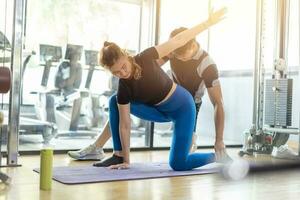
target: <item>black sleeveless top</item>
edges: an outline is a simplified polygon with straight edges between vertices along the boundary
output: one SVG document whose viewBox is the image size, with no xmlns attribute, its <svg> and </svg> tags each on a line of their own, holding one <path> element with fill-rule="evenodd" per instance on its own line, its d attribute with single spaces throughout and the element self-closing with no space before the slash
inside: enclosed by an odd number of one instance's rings
<svg viewBox="0 0 300 200">
<path fill-rule="evenodd" d="M 173 81 L 182 86 L 189 91 L 194 98 L 198 91 L 202 89 L 201 86 L 206 86 L 206 88 L 212 87 L 214 83 L 219 78 L 218 71 L 216 65 L 207 52 L 201 49 L 200 48 L 195 56 L 189 60 L 185 61 L 180 60 L 174 57 L 170 58 L 170 64 L 172 71 Z"/>
<path fill-rule="evenodd" d="M 117 93 L 117 100 L 118 104 L 127 104 L 131 102 L 139 102 L 144 103 L 150 105 L 154 105 L 158 103 L 164 99 L 167 95 L 171 89 L 173 82 L 168 76 L 158 65 L 156 61 L 159 57 L 158 53 L 155 48 L 156 47 L 151 47 L 138 54 L 134 58 L 137 64 L 142 68 L 141 77 L 140 79 L 136 80 L 134 78 L 128 79 L 119 79 L 119 85 Z"/>
</svg>

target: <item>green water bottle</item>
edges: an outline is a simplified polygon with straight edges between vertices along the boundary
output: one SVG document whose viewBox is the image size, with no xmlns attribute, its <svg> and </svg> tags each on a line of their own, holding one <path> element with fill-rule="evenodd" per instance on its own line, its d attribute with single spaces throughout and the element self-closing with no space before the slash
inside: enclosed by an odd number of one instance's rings
<svg viewBox="0 0 300 200">
<path fill-rule="evenodd" d="M 43 190 L 51 190 L 52 180 L 52 172 L 53 154 L 53 149 L 43 149 L 41 150 L 40 159 L 40 189 Z"/>
</svg>

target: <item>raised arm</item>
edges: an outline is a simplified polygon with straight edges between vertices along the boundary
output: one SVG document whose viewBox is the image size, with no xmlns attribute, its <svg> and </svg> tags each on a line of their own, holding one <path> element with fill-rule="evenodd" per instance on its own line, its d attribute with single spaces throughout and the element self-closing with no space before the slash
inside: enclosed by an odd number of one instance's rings
<svg viewBox="0 0 300 200">
<path fill-rule="evenodd" d="M 156 62 L 160 68 L 161 67 L 165 64 L 165 63 L 169 61 L 171 55 L 167 55 L 169 56 L 166 56 L 162 58 L 157 59 Z"/>
<path fill-rule="evenodd" d="M 161 58 L 168 55 L 175 50 L 180 47 L 184 45 L 189 41 L 194 38 L 200 33 L 207 29 L 211 26 L 217 23 L 223 19 L 226 12 L 226 8 L 223 8 L 211 14 L 207 20 L 191 28 L 184 31 L 169 39 L 168 41 L 156 46 L 155 47 L 159 55 L 159 58 Z"/>
</svg>

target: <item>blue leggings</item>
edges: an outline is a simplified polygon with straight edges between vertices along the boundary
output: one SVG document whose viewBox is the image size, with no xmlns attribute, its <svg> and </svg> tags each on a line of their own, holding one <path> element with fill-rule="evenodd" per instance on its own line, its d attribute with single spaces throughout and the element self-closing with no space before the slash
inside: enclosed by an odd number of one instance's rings
<svg viewBox="0 0 300 200">
<path fill-rule="evenodd" d="M 189 154 L 189 150 L 191 145 L 193 132 L 195 121 L 195 104 L 190 93 L 180 86 L 178 84 L 175 91 L 169 99 L 158 105 L 151 106 L 141 103 L 135 102 L 131 102 L 130 107 L 130 112 L 137 117 L 146 120 L 156 122 L 174 122 L 174 129 L 171 148 L 170 151 L 169 164 L 173 170 L 179 171 L 188 170 L 202 166 L 214 161 L 215 157 L 214 153 L 195 153 Z M 116 95 L 113 95 L 109 101 L 109 117 L 110 125 L 113 141 L 113 146 L 115 151 L 121 151 L 122 149 L 119 133 L 119 116 Z"/>
</svg>

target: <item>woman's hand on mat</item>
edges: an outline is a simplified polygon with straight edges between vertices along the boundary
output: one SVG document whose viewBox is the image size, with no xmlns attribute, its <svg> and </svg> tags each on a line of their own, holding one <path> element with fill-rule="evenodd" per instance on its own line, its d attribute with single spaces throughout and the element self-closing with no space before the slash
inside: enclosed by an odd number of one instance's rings
<svg viewBox="0 0 300 200">
<path fill-rule="evenodd" d="M 216 141 L 214 147 L 216 156 L 216 160 L 219 160 L 226 156 L 227 156 L 227 155 L 224 142 L 222 141 Z"/>
<path fill-rule="evenodd" d="M 111 169 L 118 169 L 116 170 L 128 169 L 129 167 L 129 163 L 124 162 L 124 163 L 119 164 L 115 165 L 112 165 L 107 168 Z"/>
</svg>

